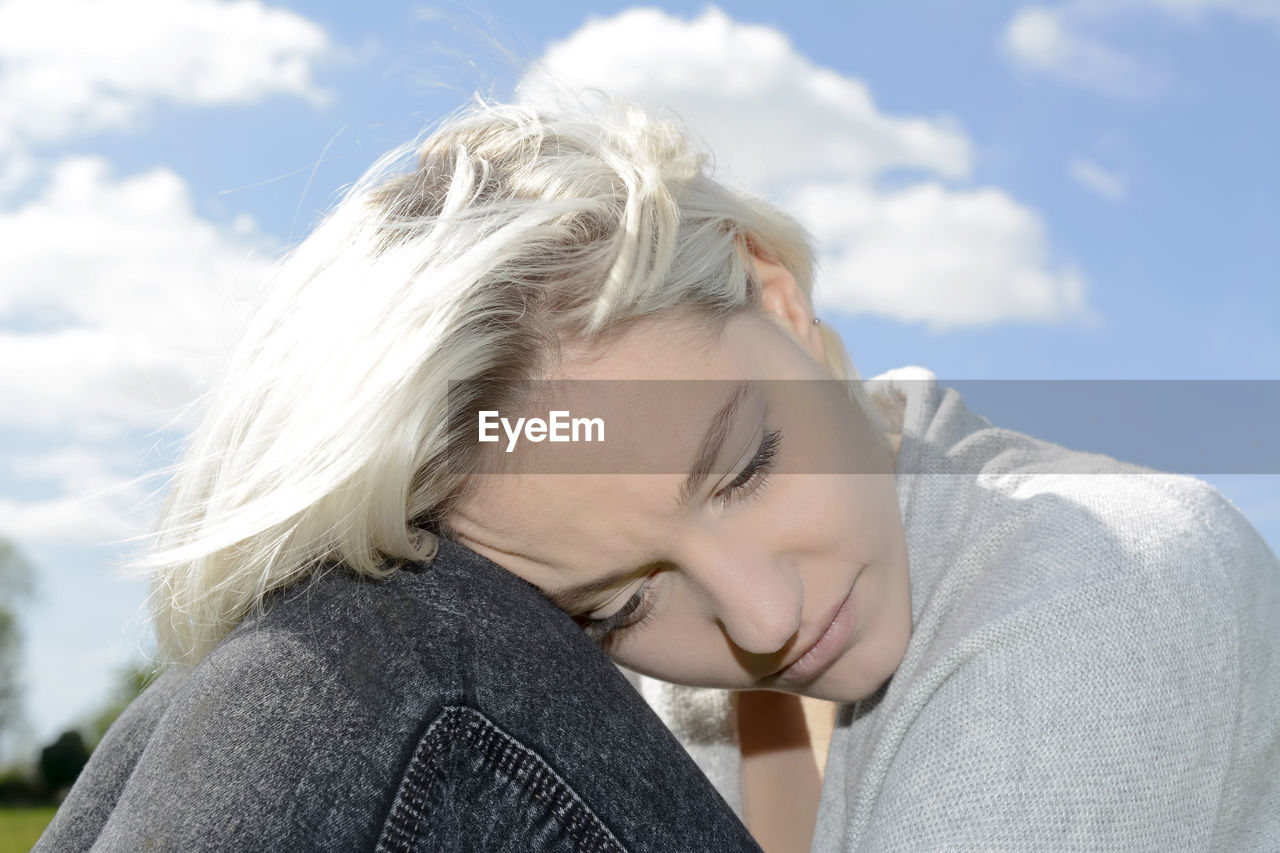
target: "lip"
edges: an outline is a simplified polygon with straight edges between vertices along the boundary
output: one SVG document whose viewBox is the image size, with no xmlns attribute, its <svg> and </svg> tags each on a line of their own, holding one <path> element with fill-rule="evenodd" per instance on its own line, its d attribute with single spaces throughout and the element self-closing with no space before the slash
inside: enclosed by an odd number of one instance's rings
<svg viewBox="0 0 1280 853">
<path fill-rule="evenodd" d="M 845 598 L 833 606 L 834 610 L 825 621 L 826 626 L 818 637 L 805 650 L 800 656 L 768 677 L 769 681 L 788 682 L 806 682 L 826 667 L 844 648 L 852 633 L 856 582 L 861 573 L 859 572 Z"/>
</svg>

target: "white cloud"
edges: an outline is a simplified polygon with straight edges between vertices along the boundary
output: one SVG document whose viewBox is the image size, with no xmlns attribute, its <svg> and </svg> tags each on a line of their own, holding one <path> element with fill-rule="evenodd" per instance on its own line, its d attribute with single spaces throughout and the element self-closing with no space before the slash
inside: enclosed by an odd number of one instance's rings
<svg viewBox="0 0 1280 853">
<path fill-rule="evenodd" d="M 14 149 L 5 152 L 4 131 L 0 129 L 0 198 L 3 198 L 22 187 L 35 173 L 35 165 L 31 157 L 24 152 Z"/>
<path fill-rule="evenodd" d="M 74 158 L 58 164 L 42 191 L 18 209 L 0 213 L 0 400 L 0 427 L 38 437 L 44 449 L 34 455 L 7 448 L 0 456 L 7 496 L 0 499 L 0 531 L 20 541 L 94 544 L 140 533 L 151 509 L 146 488 L 131 480 L 144 459 L 130 436 L 168 426 L 195 397 L 229 347 L 247 293 L 260 281 L 279 247 L 243 217 L 225 228 L 197 217 L 184 181 L 164 168 L 120 179 L 99 158 Z M 50 484 L 57 496 L 43 498 Z"/>
<path fill-rule="evenodd" d="M 538 67 L 521 82 L 520 94 L 526 101 L 545 102 L 557 94 L 549 74 L 573 87 L 596 86 L 637 97 L 675 111 L 702 135 L 717 157 L 717 166 L 745 184 L 778 186 L 797 180 L 853 175 L 866 178 L 890 168 L 916 168 L 957 178 L 969 174 L 972 163 L 971 144 L 955 123 L 945 118 L 897 118 L 879 112 L 864 82 L 814 65 L 773 28 L 736 22 L 714 7 L 692 20 L 682 20 L 654 8 L 630 9 L 612 18 L 591 20 L 566 39 L 549 46 Z"/>
<path fill-rule="evenodd" d="M 1046 74 L 1061 81 L 1108 94 L 1124 96 L 1138 96 L 1153 93 L 1163 84 L 1161 74 L 1081 31 L 1069 9 L 1062 8 L 1026 7 L 1017 12 L 1004 31 L 1003 46 L 1007 53 L 1023 67 Z"/>
<path fill-rule="evenodd" d="M 1076 183 L 1108 201 L 1116 202 L 1124 200 L 1128 195 L 1128 183 L 1125 177 L 1116 171 L 1108 170 L 1087 158 L 1073 158 L 1068 165 L 1068 174 Z"/>
<path fill-rule="evenodd" d="M 60 485 L 65 492 L 77 487 L 89 494 L 116 487 L 122 479 L 109 468 L 132 464 L 134 460 L 128 454 L 81 445 L 71 444 L 43 453 L 23 455 L 5 460 L 11 473 L 22 480 L 51 482 Z"/>
<path fill-rule="evenodd" d="M 56 497 L 17 500 L 0 498 L 0 534 L 29 543 L 96 545 L 142 534 L 156 505 L 145 480 L 125 474 L 138 466 L 139 454 L 119 447 L 72 443 L 46 451 L 18 455 L 11 453 L 0 461 L 7 469 L 13 483 L 21 492 L 30 484 L 53 484 L 59 493 Z"/>
<path fill-rule="evenodd" d="M 816 238 L 826 247 L 826 286 L 818 303 L 849 311 L 874 313 L 927 324 L 936 329 L 1006 322 L 1053 322 L 1065 317 L 1089 318 L 1084 280 L 1076 271 L 1050 269 L 1045 231 L 1036 216 L 1001 190 L 954 191 L 932 181 L 893 193 L 878 193 L 856 184 L 812 184 L 788 200 L 786 206 L 808 223 Z"/>
<path fill-rule="evenodd" d="M 223 356 L 237 321 L 237 296 L 260 280 L 277 247 L 256 233 L 245 236 L 197 217 L 184 181 L 163 168 L 122 179 L 114 178 L 105 162 L 96 158 L 74 158 L 58 164 L 42 193 L 14 212 L 0 213 L 0 366 L 0 426 L 49 430 L 101 441 L 131 429 L 163 426 L 193 397 L 213 366 Z"/>
<path fill-rule="evenodd" d="M 1084 281 L 1077 272 L 1052 267 L 1043 225 L 1036 213 L 997 189 L 957 189 L 945 183 L 970 176 L 973 145 L 960 127 L 945 117 L 893 116 L 881 112 L 863 81 L 814 65 L 774 28 L 736 23 L 714 8 L 689 21 L 652 9 L 633 9 L 607 19 L 595 19 L 549 49 L 518 89 L 527 101 L 554 100 L 560 81 L 572 88 L 595 86 L 673 110 L 701 135 L 715 155 L 718 173 L 772 198 L 802 221 L 821 243 L 819 302 L 824 311 L 867 312 L 938 328 L 1006 322 L 1056 322 L 1086 314 Z M 904 169 L 919 175 L 917 185 L 891 191 L 882 188 L 884 175 Z"/>
<path fill-rule="evenodd" d="M 331 50 L 329 38 L 320 26 L 288 10 L 266 7 L 256 0 L 111 0 L 0 0 L 0 158 L 36 143 L 54 142 L 78 133 L 127 126 L 154 100 L 199 105 L 252 101 L 274 94 L 289 94 L 320 102 L 325 96 L 312 79 L 314 64 Z"/>
<path fill-rule="evenodd" d="M 138 535 L 144 530 L 138 517 L 121 511 L 118 502 L 73 494 L 50 499 L 20 500 L 0 498 L 0 533 L 13 540 L 25 543 L 39 542 L 66 545 L 96 546 Z"/>
<path fill-rule="evenodd" d="M 42 726 L 68 724 L 69 708 L 104 689 L 104 662 L 136 657 L 132 642 L 122 644 L 117 618 L 135 605 L 140 584 L 106 583 L 101 545 L 134 537 L 148 529 L 156 508 L 155 481 L 136 478 L 153 457 L 147 445 L 198 392 L 220 361 L 238 324 L 239 296 L 257 283 L 280 248 L 243 215 L 224 227 L 197 216 L 185 180 L 164 167 L 121 178 L 100 158 L 80 157 L 56 161 L 61 145 L 87 133 L 131 129 L 157 104 L 199 107 L 249 103 L 280 94 L 320 104 L 330 96 L 314 81 L 318 64 L 339 54 L 322 28 L 294 12 L 251 0 L 0 0 L 0 436 L 0 532 L 36 555 L 54 553 L 60 557 L 39 559 L 49 609 L 28 623 L 35 673 L 73 671 L 74 678 L 33 678 L 29 702 Z M 65 554 L 89 566 L 69 567 Z"/>
<path fill-rule="evenodd" d="M 1280 25 L 1280 0 L 1104 0 L 1072 0 L 1052 7 L 1026 6 L 1017 10 L 1002 34 L 1001 45 L 1008 56 L 1025 69 L 1051 77 L 1061 82 L 1113 96 L 1130 97 L 1151 95 L 1166 87 L 1171 79 L 1166 72 L 1130 54 L 1109 45 L 1095 33 L 1109 21 L 1132 13 L 1161 15 L 1192 24 L 1208 14 L 1221 14 Z"/>
</svg>

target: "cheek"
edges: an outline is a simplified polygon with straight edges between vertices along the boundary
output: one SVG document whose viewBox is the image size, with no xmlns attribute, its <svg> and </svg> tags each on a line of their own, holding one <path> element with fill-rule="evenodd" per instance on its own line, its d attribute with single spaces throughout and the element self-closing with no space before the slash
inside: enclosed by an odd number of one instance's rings
<svg viewBox="0 0 1280 853">
<path fill-rule="evenodd" d="M 777 543 L 780 548 L 802 554 L 816 554 L 847 548 L 851 539 L 862 538 L 866 508 L 864 504 L 868 496 L 858 489 L 850 476 L 801 474 L 779 476 L 771 487 L 775 491 L 762 502 L 759 515 L 744 534 L 753 538 L 778 536 L 785 540 Z"/>
<path fill-rule="evenodd" d="M 861 535 L 876 535 L 884 532 L 897 516 L 897 504 L 896 493 L 891 476 L 859 474 L 838 478 L 843 481 L 843 505 L 848 515 L 848 523 L 858 530 Z"/>
<path fill-rule="evenodd" d="M 682 585 L 679 590 L 667 589 L 658 604 L 660 612 L 653 622 L 617 645 L 610 655 L 616 662 L 632 670 L 670 682 L 725 687 L 743 686 L 748 675 L 738 664 L 723 633 L 714 619 L 710 618 L 690 590 Z"/>
</svg>

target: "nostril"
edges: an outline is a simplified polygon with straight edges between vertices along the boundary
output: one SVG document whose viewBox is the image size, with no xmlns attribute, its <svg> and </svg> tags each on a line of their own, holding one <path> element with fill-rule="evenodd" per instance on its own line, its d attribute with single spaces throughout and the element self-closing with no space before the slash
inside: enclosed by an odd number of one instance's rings
<svg viewBox="0 0 1280 853">
<path fill-rule="evenodd" d="M 734 644 L 730 644 L 738 665 L 754 679 L 758 681 L 768 677 L 783 667 L 790 657 L 795 655 L 795 641 L 790 641 L 776 651 L 768 654 L 759 654 L 747 651 Z"/>
</svg>

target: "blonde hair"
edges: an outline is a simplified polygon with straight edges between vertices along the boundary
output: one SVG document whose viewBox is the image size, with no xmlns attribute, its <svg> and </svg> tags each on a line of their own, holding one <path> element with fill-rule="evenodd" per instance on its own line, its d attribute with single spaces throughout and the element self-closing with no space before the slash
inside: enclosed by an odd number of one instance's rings
<svg viewBox="0 0 1280 853">
<path fill-rule="evenodd" d="M 500 394 L 516 380 L 547 374 L 563 342 L 600 335 L 677 308 L 718 329 L 735 312 L 762 305 L 759 288 L 739 246 L 744 239 L 788 268 L 806 295 L 812 292 L 813 261 L 806 235 L 795 221 L 763 201 L 729 189 L 708 177 L 705 157 L 676 125 L 620 100 L 589 116 L 477 101 L 425 138 L 388 153 L 361 178 L 310 235 L 276 265 L 262 301 L 239 343 L 175 472 L 152 552 L 139 563 L 152 577 L 152 610 L 162 656 L 195 663 L 274 590 L 290 586 L 329 561 L 374 578 L 433 553 L 436 535 L 449 535 L 448 508 L 465 487 L 474 444 L 456 439 L 474 425 L 450 416 L 449 382 L 462 380 L 474 395 Z M 836 378 L 857 379 L 835 331 L 822 327 Z"/>
</svg>

